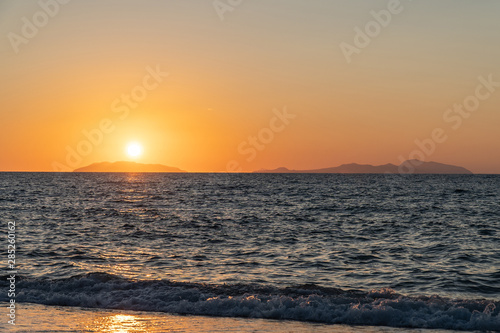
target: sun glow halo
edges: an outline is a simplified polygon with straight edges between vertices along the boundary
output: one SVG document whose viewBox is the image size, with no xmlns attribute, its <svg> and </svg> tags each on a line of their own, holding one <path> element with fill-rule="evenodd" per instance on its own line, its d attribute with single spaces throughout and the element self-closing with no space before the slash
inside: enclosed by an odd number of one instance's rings
<svg viewBox="0 0 500 333">
<path fill-rule="evenodd" d="M 129 157 L 135 158 L 139 157 L 142 153 L 143 149 L 141 145 L 140 144 L 136 142 L 132 142 L 127 145 L 126 150 Z"/>
</svg>

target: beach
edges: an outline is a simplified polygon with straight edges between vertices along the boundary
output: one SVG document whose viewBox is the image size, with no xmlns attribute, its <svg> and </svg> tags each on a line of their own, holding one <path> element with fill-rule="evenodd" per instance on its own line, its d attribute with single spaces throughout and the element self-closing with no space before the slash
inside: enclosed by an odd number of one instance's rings
<svg viewBox="0 0 500 333">
<path fill-rule="evenodd" d="M 287 321 L 256 319 L 214 317 L 185 315 L 185 316 L 154 312 L 142 312 L 113 310 L 115 311 L 73 307 L 49 306 L 27 303 L 19 304 L 18 321 L 15 326 L 9 325 L 4 322 L 0 323 L 0 329 L 15 332 L 66 332 L 141 333 L 180 332 L 204 332 L 208 333 L 225 332 L 235 332 L 248 333 L 252 332 L 287 333 L 291 332 L 304 333 L 308 332 L 327 333 L 394 333 L 398 332 L 425 333 L 444 333 L 453 331 L 445 330 L 400 329 L 394 328 L 365 326 L 332 325 Z"/>
</svg>

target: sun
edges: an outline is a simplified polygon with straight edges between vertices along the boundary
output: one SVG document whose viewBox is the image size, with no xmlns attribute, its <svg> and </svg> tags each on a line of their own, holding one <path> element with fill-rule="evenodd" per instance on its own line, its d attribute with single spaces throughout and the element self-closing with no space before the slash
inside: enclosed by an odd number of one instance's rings
<svg viewBox="0 0 500 333">
<path fill-rule="evenodd" d="M 136 142 L 132 142 L 128 144 L 126 148 L 127 155 L 132 158 L 136 158 L 142 155 L 143 150 L 142 145 Z"/>
</svg>

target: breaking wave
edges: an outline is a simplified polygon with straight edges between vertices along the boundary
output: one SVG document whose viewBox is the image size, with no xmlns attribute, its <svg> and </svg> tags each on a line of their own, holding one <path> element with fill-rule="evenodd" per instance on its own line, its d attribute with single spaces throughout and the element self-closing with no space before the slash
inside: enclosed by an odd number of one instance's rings
<svg viewBox="0 0 500 333">
<path fill-rule="evenodd" d="M 479 330 L 500 331 L 500 301 L 481 299 L 474 300 L 445 298 L 436 296 L 411 296 L 399 294 L 390 288 L 368 291 L 346 290 L 322 287 L 312 284 L 280 288 L 264 285 L 249 284 L 219 285 L 169 281 L 170 280 L 131 280 L 104 273 L 90 273 L 63 279 L 21 279 L 18 283 L 17 301 L 50 305 L 145 311 L 154 311 L 181 314 L 290 320 L 339 324 L 465 330 Z M 6 295 L 1 294 L 0 301 L 6 301 Z"/>
</svg>

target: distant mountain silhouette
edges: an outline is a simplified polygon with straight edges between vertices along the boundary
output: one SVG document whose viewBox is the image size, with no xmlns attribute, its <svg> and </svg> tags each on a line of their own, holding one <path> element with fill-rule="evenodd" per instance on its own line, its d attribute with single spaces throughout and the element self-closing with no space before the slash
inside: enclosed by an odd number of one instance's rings
<svg viewBox="0 0 500 333">
<path fill-rule="evenodd" d="M 417 160 L 407 160 L 398 166 L 393 164 L 388 164 L 377 166 L 363 164 L 363 165 L 355 163 L 349 164 L 345 164 L 335 167 L 307 170 L 292 170 L 282 167 L 276 169 L 270 170 L 263 169 L 258 171 L 254 171 L 254 173 L 325 173 L 370 174 L 378 174 L 389 173 L 394 174 L 398 173 L 405 174 L 472 174 L 472 172 L 462 167 L 438 163 L 436 162 L 425 162 Z"/>
<path fill-rule="evenodd" d="M 133 162 L 123 161 L 119 161 L 117 162 L 108 162 L 94 163 L 90 165 L 80 168 L 74 170 L 73 172 L 186 172 L 180 169 L 159 164 L 145 164 Z"/>
</svg>

